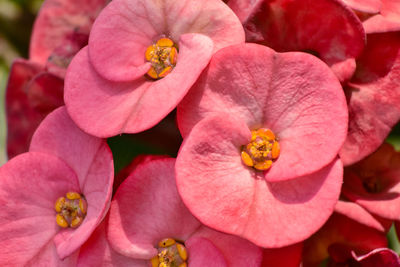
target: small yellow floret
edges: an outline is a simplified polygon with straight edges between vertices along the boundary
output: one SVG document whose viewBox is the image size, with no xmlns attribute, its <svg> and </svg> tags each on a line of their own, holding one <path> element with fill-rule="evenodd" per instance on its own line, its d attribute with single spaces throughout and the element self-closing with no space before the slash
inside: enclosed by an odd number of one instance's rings
<svg viewBox="0 0 400 267">
<path fill-rule="evenodd" d="M 166 238 L 162 240 L 161 240 L 158 245 L 159 247 L 163 247 L 163 248 L 171 246 L 175 244 L 177 242 L 174 239 L 170 238 Z"/>
<path fill-rule="evenodd" d="M 58 198 L 55 204 L 55 208 L 56 212 L 59 212 L 57 213 L 61 212 L 62 209 L 64 205 L 66 200 L 65 201 L 65 197 L 61 197 L 59 198 Z"/>
<path fill-rule="evenodd" d="M 83 220 L 83 218 L 79 217 L 75 217 L 71 222 L 70 227 L 75 228 L 79 226 L 82 222 Z"/>
<path fill-rule="evenodd" d="M 272 159 L 277 159 L 279 157 L 280 153 L 280 147 L 279 143 L 275 141 L 272 146 L 271 153 L 271 154 Z"/>
<path fill-rule="evenodd" d="M 59 226 L 64 228 L 68 227 L 68 223 L 65 219 L 61 214 L 57 214 L 56 217 L 56 222 Z"/>
<path fill-rule="evenodd" d="M 159 73 L 158 77 L 162 78 L 169 74 L 172 70 L 172 68 L 173 67 L 169 66 L 165 68 Z"/>
<path fill-rule="evenodd" d="M 188 258 L 186 247 L 181 244 L 177 243 L 176 248 L 177 246 L 178 253 L 182 260 L 185 261 L 187 260 L 187 256 Z"/>
<path fill-rule="evenodd" d="M 159 262 L 160 264 L 158 255 L 156 256 L 154 256 L 151 260 L 152 267 L 159 267 Z"/>
<path fill-rule="evenodd" d="M 272 164 L 272 160 L 267 160 L 263 162 L 259 162 L 254 165 L 254 167 L 255 169 L 263 171 L 268 169 L 270 168 Z"/>
<path fill-rule="evenodd" d="M 145 55 L 146 60 L 149 61 L 151 60 L 154 54 L 155 50 L 154 45 L 150 45 L 146 50 Z"/>
<path fill-rule="evenodd" d="M 66 192 L 66 197 L 71 200 L 80 199 L 81 197 L 79 193 L 73 192 L 68 192 L 67 194 Z"/>
<path fill-rule="evenodd" d="M 175 44 L 174 43 L 171 39 L 167 38 L 162 38 L 158 40 L 156 44 L 157 46 L 166 47 L 171 47 Z"/>
<path fill-rule="evenodd" d="M 244 151 L 241 152 L 241 157 L 244 164 L 250 167 L 252 167 L 254 165 L 253 161 L 249 155 L 249 154 Z"/>
<path fill-rule="evenodd" d="M 155 79 L 158 79 L 158 75 L 154 68 L 152 66 L 147 73 L 147 76 L 148 74 L 151 78 Z"/>
</svg>

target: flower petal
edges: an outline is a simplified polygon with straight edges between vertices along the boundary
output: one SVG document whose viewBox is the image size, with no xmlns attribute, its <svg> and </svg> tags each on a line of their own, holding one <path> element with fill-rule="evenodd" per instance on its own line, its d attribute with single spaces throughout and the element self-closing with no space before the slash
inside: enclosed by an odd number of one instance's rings
<svg viewBox="0 0 400 267">
<path fill-rule="evenodd" d="M 224 48 L 214 55 L 208 67 L 178 107 L 178 124 L 181 132 L 184 137 L 190 132 L 191 128 L 203 118 L 219 113 L 228 111 L 232 115 L 245 121 L 251 130 L 263 127 L 271 129 L 279 139 L 281 147 L 281 155 L 265 177 L 269 181 L 283 180 L 311 173 L 330 163 L 336 156 L 345 139 L 347 132 L 347 107 L 346 100 L 339 82 L 326 65 L 314 57 L 304 53 L 293 52 L 280 54 L 263 46 L 252 44 L 247 44 Z"/>
<path fill-rule="evenodd" d="M 223 256 L 228 266 L 235 267 L 243 267 L 241 266 L 253 267 L 260 266 L 262 258 L 262 249 L 248 241 L 239 237 L 218 232 L 208 227 L 202 226 L 184 243 L 191 243 L 191 240 L 200 237 L 209 240 Z"/>
<path fill-rule="evenodd" d="M 250 140 L 250 131 L 243 122 L 225 115 L 206 118 L 195 126 L 190 134 L 186 138 L 178 155 L 176 166 L 176 177 L 178 190 L 184 202 L 189 209 L 201 222 L 214 229 L 243 237 L 260 246 L 272 248 L 289 245 L 304 240 L 317 230 L 328 219 L 339 196 L 342 179 L 342 165 L 340 160 L 335 160 L 324 168 L 313 174 L 281 182 L 269 182 L 264 179 L 264 174 L 246 166 L 241 162 L 240 151 L 240 146 Z M 296 220 L 296 228 L 291 224 Z"/>
<path fill-rule="evenodd" d="M 0 168 L 0 204 L 2 208 L 0 215 L 0 244 L 1 248 L 0 259 L 0 265 L 5 266 L 16 265 L 21 266 L 27 264 L 30 260 L 34 261 L 41 257 L 37 254 L 43 253 L 58 260 L 56 253 L 47 250 L 54 250 L 53 242 L 53 238 L 60 229 L 56 222 L 56 214 L 54 207 L 56 200 L 70 191 L 79 191 L 79 185 L 77 177 L 73 170 L 58 158 L 52 155 L 34 152 L 30 152 L 19 155 L 8 162 Z M 46 255 L 42 257 L 49 259 Z"/>
<path fill-rule="evenodd" d="M 87 49 L 83 49 L 74 59 L 67 74 L 65 88 L 65 100 L 69 113 L 74 121 L 85 131 L 95 136 L 108 137 L 122 133 L 134 133 L 149 129 L 160 121 L 170 112 L 174 109 L 196 80 L 209 61 L 213 47 L 211 39 L 203 35 L 197 34 L 187 34 L 182 36 L 179 43 L 180 47 L 179 59 L 176 66 L 172 72 L 164 78 L 157 81 L 150 81 L 144 77 L 133 82 L 120 83 L 107 81 L 99 76 L 90 64 L 87 54 Z"/>
<path fill-rule="evenodd" d="M 106 5 L 107 0 L 84 0 L 80 1 L 60 0 L 46 0 L 42 6 L 34 25 L 30 45 L 30 60 L 45 65 L 54 50 L 63 45 L 65 41 L 75 34 L 79 33 L 88 35 L 94 19 L 102 8 Z M 73 45 L 70 49 L 76 49 Z"/>
<path fill-rule="evenodd" d="M 200 237 L 196 237 L 188 240 L 185 244 L 190 254 L 188 260 L 188 265 L 192 267 L 202 267 L 206 266 L 221 267 L 226 267 L 230 266 L 225 260 L 223 256 L 216 246 L 215 247 L 211 241 L 205 238 Z"/>
<path fill-rule="evenodd" d="M 177 192 L 175 181 L 174 169 L 175 159 L 159 159 L 141 163 L 134 171 L 121 185 L 116 193 L 111 205 L 108 232 L 108 239 L 113 249 L 124 256 L 140 259 L 151 259 L 157 252 L 156 247 L 159 241 L 165 238 L 175 238 L 181 240 L 186 240 L 200 225 L 183 204 Z"/>
<path fill-rule="evenodd" d="M 214 51 L 226 46 L 244 42 L 244 31 L 239 21 L 232 11 L 223 3 L 219 0 L 204 0 L 200 2 L 189 0 L 176 1 L 172 0 L 165 1 L 145 0 L 117 0 L 111 2 L 98 17 L 92 29 L 89 41 L 89 50 L 90 60 L 94 68 L 104 78 L 113 81 L 131 81 L 144 75 L 149 69 L 150 64 L 145 62 L 145 54 L 146 48 L 156 42 L 158 38 L 165 36 L 170 37 L 173 41 L 178 42 L 184 33 L 199 33 L 210 37 L 214 43 Z M 198 62 L 198 58 L 193 62 Z"/>
<path fill-rule="evenodd" d="M 103 218 L 109 207 L 112 193 L 113 177 L 113 163 L 111 151 L 104 140 L 88 135 L 80 130 L 72 121 L 67 114 L 65 107 L 61 107 L 52 113 L 44 120 L 35 133 L 32 139 L 30 151 L 37 151 L 55 155 L 64 160 L 67 164 L 73 168 L 79 178 L 80 190 L 78 191 L 84 195 L 88 203 L 88 212 L 82 224 L 76 229 L 67 229 L 59 233 L 55 238 L 58 252 L 61 258 L 63 258 L 69 255 L 83 244 Z"/>
</svg>

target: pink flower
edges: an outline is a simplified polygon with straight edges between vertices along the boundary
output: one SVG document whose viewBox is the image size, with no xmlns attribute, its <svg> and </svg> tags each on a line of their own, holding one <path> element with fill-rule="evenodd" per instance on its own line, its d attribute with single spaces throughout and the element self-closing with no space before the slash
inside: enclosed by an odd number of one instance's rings
<svg viewBox="0 0 400 267">
<path fill-rule="evenodd" d="M 337 155 L 347 133 L 347 113 L 345 97 L 339 83 L 328 67 L 316 58 L 305 53 L 278 53 L 261 45 L 247 44 L 226 48 L 215 54 L 208 67 L 193 88 L 178 107 L 178 125 L 185 139 L 177 158 L 176 170 L 178 190 L 184 202 L 192 213 L 203 223 L 218 230 L 246 238 L 260 246 L 272 248 L 285 246 L 305 240 L 324 223 L 332 212 L 339 195 L 342 178 L 342 165 Z"/>
<path fill-rule="evenodd" d="M 388 144 L 383 144 L 377 151 L 358 163 L 345 168 L 344 183 L 342 190 L 343 195 L 348 199 L 360 205 L 371 213 L 387 219 L 400 221 L 400 153 L 396 152 L 392 146 Z"/>
<path fill-rule="evenodd" d="M 112 191 L 113 175 L 113 165 L 112 154 L 105 141 L 88 135 L 84 133 L 76 127 L 67 115 L 65 108 L 59 108 L 48 116 L 42 123 L 34 134 L 29 152 L 15 157 L 0 168 L 0 201 L 2 208 L 0 215 L 0 245 L 2 249 L 0 256 L 0 265 L 5 266 L 15 265 L 20 266 L 28 264 L 57 266 L 61 264 L 73 263 L 77 256 L 75 252 L 88 238 L 103 218 L 109 206 Z"/>
<path fill-rule="evenodd" d="M 341 159 L 345 165 L 350 165 L 362 159 L 376 150 L 383 142 L 393 127 L 400 120 L 400 93 L 397 82 L 400 78 L 400 38 L 397 32 L 388 32 L 386 33 L 376 33 L 367 35 L 367 45 L 363 53 L 357 61 L 357 70 L 352 78 L 344 87 L 348 101 L 349 117 L 349 130 L 347 138 L 340 152 Z"/>
<path fill-rule="evenodd" d="M 30 45 L 30 60 L 43 66 L 45 66 L 48 71 L 61 77 L 64 77 L 67 66 L 74 55 L 83 47 L 87 44 L 89 33 L 93 23 L 100 10 L 105 6 L 108 0 L 46 0 L 43 4 L 34 25 Z"/>
<path fill-rule="evenodd" d="M 101 13 L 95 22 L 89 38 L 89 45 L 76 56 L 69 69 L 66 78 L 66 89 L 64 97 L 68 111 L 74 121 L 85 131 L 96 136 L 107 137 L 122 133 L 135 133 L 151 128 L 176 107 L 179 102 L 196 80 L 214 52 L 225 46 L 244 42 L 243 28 L 234 13 L 220 0 L 209 0 L 201 1 L 189 0 L 171 1 L 117 0 L 111 2 Z"/>
<path fill-rule="evenodd" d="M 217 232 L 203 225 L 191 215 L 180 199 L 176 188 L 174 171 L 175 159 L 170 158 L 156 159 L 152 158 L 141 162 L 119 188 L 112 202 L 107 227 L 103 225 L 81 250 L 77 266 L 86 266 L 90 264 L 105 266 L 128 266 L 132 264 L 136 266 L 150 266 L 150 260 L 161 262 L 166 258 L 173 259 L 173 267 L 187 261 L 188 266 L 259 266 L 261 261 L 261 249 L 247 241 L 237 237 Z M 177 248 L 186 252 L 187 257 L 183 257 L 181 252 L 176 252 Z M 106 240 L 106 231 L 109 243 Z"/>
<path fill-rule="evenodd" d="M 106 0 L 87 0 L 83 1 L 73 0 L 46 0 L 40 10 L 33 29 L 30 45 L 30 60 L 17 59 L 12 66 L 6 91 L 7 137 L 7 145 L 8 157 L 11 158 L 21 153 L 28 151 L 30 140 L 35 130 L 42 120 L 52 111 L 58 107 L 64 105 L 63 96 L 63 79 L 68 65 L 73 56 L 87 43 L 90 29 L 96 15 L 105 4 Z"/>
<path fill-rule="evenodd" d="M 355 255 L 362 255 L 379 248 L 387 247 L 387 242 L 385 234 L 385 227 L 375 218 L 362 208 L 355 203 L 339 201 L 332 216 L 321 229 L 304 243 L 303 254 L 303 267 L 318 266 L 325 260 L 329 258 L 329 262 L 344 263 L 353 260 Z M 375 265 L 378 266 L 385 266 L 383 265 Z"/>
<path fill-rule="evenodd" d="M 400 3 L 396 0 L 343 0 L 348 6 L 357 11 L 360 18 L 363 19 L 363 25 L 368 33 L 384 32 L 395 31 L 400 31 Z"/>
<path fill-rule="evenodd" d="M 12 65 L 6 91 L 7 138 L 7 152 L 9 159 L 21 153 L 28 151 L 31 139 L 34 132 L 42 120 L 52 111 L 63 104 L 63 80 L 55 75 L 48 72 L 41 66 L 26 60 L 18 59 Z"/>
<path fill-rule="evenodd" d="M 279 52 L 296 51 L 300 51 L 312 53 L 329 65 L 341 82 L 348 80 L 353 74 L 355 70 L 355 60 L 361 53 L 364 47 L 365 39 L 365 34 L 361 22 L 353 12 L 339 0 L 322 0 L 318 1 L 310 0 L 295 1 L 291 0 L 258 0 L 254 1 L 242 0 L 228 0 L 228 4 L 235 12 L 241 20 L 245 29 L 247 42 L 254 42 L 265 45 Z"/>
</svg>

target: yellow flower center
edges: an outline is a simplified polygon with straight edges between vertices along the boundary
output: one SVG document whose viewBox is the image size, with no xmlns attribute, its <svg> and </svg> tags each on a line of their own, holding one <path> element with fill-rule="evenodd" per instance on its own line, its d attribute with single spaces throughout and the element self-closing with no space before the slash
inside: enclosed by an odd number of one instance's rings
<svg viewBox="0 0 400 267">
<path fill-rule="evenodd" d="M 269 129 L 263 128 L 259 128 L 261 129 L 251 131 L 252 136 L 250 143 L 242 146 L 241 158 L 244 164 L 257 170 L 263 171 L 269 169 L 274 161 L 279 157 L 280 151 L 280 147 L 276 137 L 274 133 Z"/>
<path fill-rule="evenodd" d="M 74 192 L 66 192 L 66 197 L 62 197 L 58 198 L 55 204 L 55 209 L 57 213 L 56 217 L 56 221 L 59 226 L 65 228 L 69 227 L 73 228 L 77 228 L 83 221 L 86 215 L 87 211 L 87 203 L 84 197 L 78 193 Z"/>
<path fill-rule="evenodd" d="M 187 251 L 185 247 L 182 243 L 175 240 L 171 238 L 165 238 L 159 242 L 158 247 L 158 254 L 151 259 L 152 267 L 187 267 L 187 260 L 188 256 Z"/>
<path fill-rule="evenodd" d="M 155 44 L 151 45 L 146 49 L 145 56 L 146 60 L 151 63 L 151 67 L 147 74 L 150 77 L 154 79 L 159 79 L 164 77 L 172 71 L 176 64 L 178 52 L 177 51 L 176 45 L 171 39 L 167 38 L 160 38 Z"/>
</svg>

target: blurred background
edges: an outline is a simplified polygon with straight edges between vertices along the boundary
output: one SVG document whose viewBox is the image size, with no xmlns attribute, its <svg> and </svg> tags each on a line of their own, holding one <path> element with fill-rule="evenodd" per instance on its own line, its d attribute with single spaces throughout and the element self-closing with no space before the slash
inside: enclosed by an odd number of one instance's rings
<svg viewBox="0 0 400 267">
<path fill-rule="evenodd" d="M 35 17 L 43 1 L 44 0 L 0 0 L 0 166 L 6 161 L 5 145 L 6 131 L 6 124 L 4 110 L 4 103 L 5 87 L 7 82 L 9 70 L 13 60 L 18 57 L 28 58 L 28 56 L 30 35 Z"/>
</svg>

